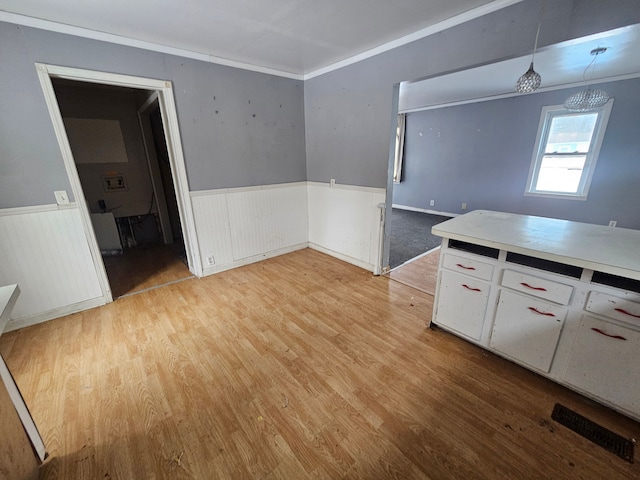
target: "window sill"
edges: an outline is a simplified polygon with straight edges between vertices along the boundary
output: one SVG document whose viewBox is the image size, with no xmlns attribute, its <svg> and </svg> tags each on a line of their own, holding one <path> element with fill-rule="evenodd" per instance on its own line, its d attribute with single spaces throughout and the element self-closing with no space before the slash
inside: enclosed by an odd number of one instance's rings
<svg viewBox="0 0 640 480">
<path fill-rule="evenodd" d="M 553 193 L 526 192 L 525 191 L 524 196 L 528 196 L 542 198 L 557 199 L 570 200 L 587 201 L 587 195 L 576 195 Z"/>
</svg>

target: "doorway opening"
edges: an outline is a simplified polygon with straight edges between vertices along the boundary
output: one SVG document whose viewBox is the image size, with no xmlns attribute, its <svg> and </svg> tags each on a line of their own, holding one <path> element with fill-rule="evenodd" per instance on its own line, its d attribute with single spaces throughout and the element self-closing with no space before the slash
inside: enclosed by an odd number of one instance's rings
<svg viewBox="0 0 640 480">
<path fill-rule="evenodd" d="M 394 191 L 400 187 L 407 167 L 404 161 L 406 149 L 408 115 L 399 112 L 399 101 L 401 85 L 394 85 L 388 171 L 386 211 L 384 226 L 384 245 L 382 261 L 383 270 L 392 279 L 433 295 L 435 291 L 437 270 L 439 262 L 439 247 L 442 240 L 431 233 L 431 227 L 446 220 L 450 217 L 441 215 L 436 212 L 397 204 Z"/>
<path fill-rule="evenodd" d="M 38 72 L 67 170 L 76 206 L 80 212 L 105 301 L 202 274 L 202 267 L 198 257 L 195 229 L 170 82 L 37 64 Z"/>
</svg>

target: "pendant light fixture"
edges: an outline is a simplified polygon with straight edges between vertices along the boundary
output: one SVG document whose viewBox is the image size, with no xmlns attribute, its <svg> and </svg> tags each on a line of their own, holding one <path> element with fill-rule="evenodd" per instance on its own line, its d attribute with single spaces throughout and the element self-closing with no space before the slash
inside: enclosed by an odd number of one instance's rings
<svg viewBox="0 0 640 480">
<path fill-rule="evenodd" d="M 605 91 L 598 89 L 594 89 L 588 84 L 587 88 L 575 93 L 568 97 L 563 106 L 568 110 L 574 112 L 584 112 L 593 110 L 604 106 L 608 101 L 610 97 Z M 592 50 L 590 53 L 594 58 L 586 68 L 583 74 L 583 78 L 586 78 L 587 71 L 593 66 L 591 77 L 592 80 L 595 69 L 595 63 L 598 55 L 605 53 L 608 48 L 600 47 Z"/>
<path fill-rule="evenodd" d="M 542 4 L 534 45 L 532 57 L 529 69 L 517 80 L 515 90 L 519 93 L 531 93 L 537 90 L 541 83 L 541 76 L 534 69 L 534 61 L 542 19 L 546 4 L 546 0 Z"/>
</svg>

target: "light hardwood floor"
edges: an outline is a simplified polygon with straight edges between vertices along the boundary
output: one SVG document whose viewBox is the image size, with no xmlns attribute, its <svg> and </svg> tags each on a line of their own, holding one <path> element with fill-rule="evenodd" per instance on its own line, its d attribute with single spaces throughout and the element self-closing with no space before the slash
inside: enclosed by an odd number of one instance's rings
<svg viewBox="0 0 640 480">
<path fill-rule="evenodd" d="M 549 419 L 554 403 L 559 402 L 629 438 L 640 435 L 639 424 L 536 375 L 439 330 L 426 328 L 434 297 L 383 277 L 379 277 L 309 249 L 201 279 L 192 279 L 117 300 L 113 304 L 2 335 L 0 349 L 10 367 L 40 429 L 51 456 L 41 468 L 41 479 L 250 478 L 281 479 L 328 478 L 505 479 L 640 478 L 639 464 L 629 464 Z"/>
<path fill-rule="evenodd" d="M 388 275 L 391 279 L 412 287 L 428 294 L 435 295 L 438 267 L 440 255 L 440 247 L 431 251 L 391 271 Z"/>
<path fill-rule="evenodd" d="M 159 243 L 126 248 L 122 255 L 106 256 L 103 259 L 112 291 L 113 298 L 116 298 L 187 278 L 193 276 L 179 255 L 179 248 L 177 244 L 166 245 Z"/>
</svg>

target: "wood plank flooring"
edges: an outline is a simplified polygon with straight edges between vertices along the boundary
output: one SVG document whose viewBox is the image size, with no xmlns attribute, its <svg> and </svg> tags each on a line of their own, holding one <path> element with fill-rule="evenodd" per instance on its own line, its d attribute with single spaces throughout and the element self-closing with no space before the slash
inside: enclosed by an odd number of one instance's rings
<svg viewBox="0 0 640 480">
<path fill-rule="evenodd" d="M 113 298 L 116 298 L 191 277 L 192 275 L 188 268 L 179 256 L 178 245 L 150 244 L 127 248 L 122 255 L 108 256 L 102 258 L 104 262 L 112 292 Z"/>
<path fill-rule="evenodd" d="M 440 247 L 437 248 L 393 270 L 389 273 L 389 277 L 393 280 L 404 284 L 431 295 L 435 295 L 438 267 L 440 255 Z"/>
<path fill-rule="evenodd" d="M 0 348 L 46 441 L 50 457 L 41 468 L 41 479 L 212 479 L 217 478 L 314 479 L 498 479 L 640 478 L 640 466 L 625 462 L 549 419 L 554 404 L 558 401 L 624 436 L 639 438 L 640 424 L 442 331 L 426 328 L 434 297 L 383 277 L 378 277 L 313 250 L 307 249 L 202 279 L 192 279 L 120 299 L 109 305 L 2 335 Z"/>
</svg>

